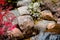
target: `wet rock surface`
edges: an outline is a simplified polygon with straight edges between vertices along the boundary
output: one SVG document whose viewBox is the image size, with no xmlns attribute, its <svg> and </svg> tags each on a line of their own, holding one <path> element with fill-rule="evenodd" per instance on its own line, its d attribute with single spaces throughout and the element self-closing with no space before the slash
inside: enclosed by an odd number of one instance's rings
<svg viewBox="0 0 60 40">
<path fill-rule="evenodd" d="M 30 40 L 59 40 L 60 39 L 60 35 L 56 35 L 58 34 L 55 35 L 53 32 L 53 34 L 49 32 L 44 32 L 46 33 L 42 32 L 40 33 L 36 36 L 31 38 Z"/>
</svg>

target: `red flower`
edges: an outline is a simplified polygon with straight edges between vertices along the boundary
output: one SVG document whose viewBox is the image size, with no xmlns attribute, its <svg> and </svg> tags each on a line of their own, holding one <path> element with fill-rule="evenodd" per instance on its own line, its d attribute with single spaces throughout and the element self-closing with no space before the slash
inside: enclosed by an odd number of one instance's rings
<svg viewBox="0 0 60 40">
<path fill-rule="evenodd" d="M 3 35 L 4 33 L 5 32 L 1 29 L 3 28 L 0 28 L 0 35 Z"/>
<path fill-rule="evenodd" d="M 0 22 L 2 19 L 2 14 L 0 14 Z"/>
<path fill-rule="evenodd" d="M 4 33 L 5 29 L 6 31 L 10 30 L 10 31 L 14 29 L 16 26 L 16 24 L 13 25 L 12 22 L 15 18 L 15 16 L 11 13 L 9 13 L 9 11 L 12 7 L 13 6 L 7 7 L 7 8 L 4 12 L 4 14 L 2 8 L 4 8 L 0 6 L 0 35 L 4 35 L 5 31 Z M 3 19 L 4 15 L 6 17 L 7 21 L 4 21 Z M 0 0 L 0 1 L 1 1 L 2 0 Z M 8 18 L 8 16 L 9 16 L 9 17 Z M 2 25 L 4 26 L 1 26 Z M 6 28 L 7 28 L 7 29 L 6 30 Z"/>
<path fill-rule="evenodd" d="M 5 1 L 4 0 L 0 0 L 0 4 L 4 5 Z"/>
<path fill-rule="evenodd" d="M 5 22 L 4 25 L 5 23 L 5 27 L 9 28 L 6 30 L 10 30 L 10 31 L 14 29 L 16 26 L 17 25 L 13 25 L 12 22 Z"/>
<path fill-rule="evenodd" d="M 10 30 L 10 31 L 14 29 L 16 26 L 17 25 L 10 25 L 12 26 L 7 29 Z"/>
</svg>

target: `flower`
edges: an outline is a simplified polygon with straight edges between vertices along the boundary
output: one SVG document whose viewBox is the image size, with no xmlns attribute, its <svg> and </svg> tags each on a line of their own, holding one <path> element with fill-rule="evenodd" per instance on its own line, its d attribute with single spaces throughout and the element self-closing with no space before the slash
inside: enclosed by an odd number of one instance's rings
<svg viewBox="0 0 60 40">
<path fill-rule="evenodd" d="M 37 2 L 36 1 L 33 5 L 34 10 L 35 9 L 39 8 L 40 4 Z"/>
<path fill-rule="evenodd" d="M 1 27 L 0 29 L 0 35 L 3 35 L 4 33 L 3 29 Z"/>
<path fill-rule="evenodd" d="M 0 4 L 4 5 L 5 1 L 4 0 L 0 0 Z"/>
<path fill-rule="evenodd" d="M 0 11 L 0 35 L 4 35 L 6 32 L 6 31 L 10 30 L 10 31 L 14 29 L 16 26 L 16 24 L 13 25 L 12 22 L 15 18 L 15 16 L 11 13 L 8 11 L 13 7 L 9 6 L 11 7 L 6 7 L 6 9 L 4 11 L 2 10 L 3 8 L 1 5 L 0 8 L 1 6 Z M 3 17 L 6 17 L 7 21 L 4 20 Z M 9 14 L 9 18 L 8 16 Z M 8 14 L 8 15 L 7 16 L 7 14 Z M 11 19 L 10 20 L 10 18 L 11 18 Z"/>
</svg>

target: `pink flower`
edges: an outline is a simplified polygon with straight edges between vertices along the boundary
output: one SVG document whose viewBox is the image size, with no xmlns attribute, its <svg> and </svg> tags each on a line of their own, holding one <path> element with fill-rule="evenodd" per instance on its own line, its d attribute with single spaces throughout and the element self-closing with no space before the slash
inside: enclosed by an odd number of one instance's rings
<svg viewBox="0 0 60 40">
<path fill-rule="evenodd" d="M 17 25 L 10 25 L 12 26 L 7 29 L 10 30 L 10 31 L 14 29 L 16 26 Z"/>
<path fill-rule="evenodd" d="M 4 33 L 3 29 L 1 27 L 0 29 L 0 35 L 3 35 Z"/>
<path fill-rule="evenodd" d="M 5 32 L 4 31 L 5 31 L 5 29 L 8 31 L 9 29 L 10 31 L 13 30 L 16 27 L 16 24 L 13 25 L 12 22 L 15 19 L 15 16 L 12 13 L 9 13 L 9 10 L 12 8 L 12 6 L 9 7 L 7 6 L 6 8 L 8 8 L 4 11 L 4 13 L 2 13 L 3 11 L 2 9 L 4 7 L 0 6 L 0 25 L 1 27 L 0 27 L 0 35 L 3 35 Z M 4 0 L 0 0 L 0 4 L 4 4 Z M 4 21 L 3 18 L 5 16 L 7 18 L 7 21 Z M 11 15 L 8 17 L 8 15 L 7 14 Z M 2 24 L 3 26 L 1 26 Z M 7 29 L 6 28 L 7 28 Z"/>
</svg>

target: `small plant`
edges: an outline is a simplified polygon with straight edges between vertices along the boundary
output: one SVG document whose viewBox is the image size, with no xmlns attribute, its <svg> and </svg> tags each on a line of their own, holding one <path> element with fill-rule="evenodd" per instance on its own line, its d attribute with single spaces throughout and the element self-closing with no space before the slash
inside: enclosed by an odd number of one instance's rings
<svg viewBox="0 0 60 40">
<path fill-rule="evenodd" d="M 37 20 L 37 18 L 40 18 L 40 10 L 41 12 L 40 7 L 40 3 L 38 2 L 31 2 L 28 7 L 29 12 L 30 12 L 32 17 L 33 17 L 34 20 Z"/>
</svg>

